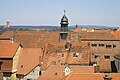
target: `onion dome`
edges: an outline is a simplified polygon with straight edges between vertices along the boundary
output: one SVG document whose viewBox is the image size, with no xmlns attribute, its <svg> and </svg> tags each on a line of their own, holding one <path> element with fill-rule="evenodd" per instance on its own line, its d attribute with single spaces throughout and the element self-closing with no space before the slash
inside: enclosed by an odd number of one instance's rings
<svg viewBox="0 0 120 80">
<path fill-rule="evenodd" d="M 59 24 L 68 24 L 68 19 L 65 14 L 66 11 L 64 11 L 64 14 L 61 20 L 61 23 Z"/>
</svg>

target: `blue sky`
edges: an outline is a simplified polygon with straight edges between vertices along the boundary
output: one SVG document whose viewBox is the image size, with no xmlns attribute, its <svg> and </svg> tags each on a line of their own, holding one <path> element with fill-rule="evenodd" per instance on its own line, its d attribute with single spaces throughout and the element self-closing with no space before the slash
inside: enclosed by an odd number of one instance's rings
<svg viewBox="0 0 120 80">
<path fill-rule="evenodd" d="M 84 25 L 83 24 L 87 25 L 91 24 L 98 25 L 112 25 L 110 26 L 116 25 L 120 26 L 120 0 L 0 0 L 0 24 L 5 24 L 6 20 L 10 20 L 11 24 L 14 25 L 60 25 L 60 20 L 63 15 L 64 8 L 66 10 L 66 14 L 69 20 L 70 25 L 80 24 Z"/>
</svg>

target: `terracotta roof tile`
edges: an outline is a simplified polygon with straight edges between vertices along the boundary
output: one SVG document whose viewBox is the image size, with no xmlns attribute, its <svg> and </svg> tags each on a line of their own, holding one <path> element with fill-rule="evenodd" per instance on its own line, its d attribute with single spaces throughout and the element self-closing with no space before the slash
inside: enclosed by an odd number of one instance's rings
<svg viewBox="0 0 120 80">
<path fill-rule="evenodd" d="M 67 56 L 68 52 L 65 47 L 66 43 L 59 42 L 61 43 L 57 42 L 50 42 L 52 43 L 47 43 L 45 47 L 44 55 L 43 62 L 44 60 L 46 64 L 47 62 L 48 61 L 49 65 L 52 61 L 50 60 L 57 61 L 55 60 L 60 60 L 60 62 L 64 64 L 65 62 L 66 64 L 66 61 L 71 64 L 81 64 L 79 63 L 84 64 L 89 64 L 90 58 L 89 54 L 90 56 L 90 48 L 88 44 L 89 43 L 83 43 L 85 42 L 79 43 L 74 43 L 70 44 L 72 45 L 70 53 L 68 57 Z M 77 58 L 73 58 L 73 54 L 76 52 L 79 53 L 81 56 Z M 64 58 L 62 58 L 62 54 L 64 54 Z M 50 58 L 53 58 L 49 60 L 48 59 Z M 74 51 L 75 50 L 77 51 Z"/>
<path fill-rule="evenodd" d="M 22 74 L 26 75 L 27 74 L 37 66 L 39 65 L 42 57 L 42 52 L 41 48 L 22 48 L 21 51 L 20 56 L 18 61 L 18 65 L 17 70 L 18 68 L 17 74 Z"/>
<path fill-rule="evenodd" d="M 70 75 L 64 80 L 103 80 L 103 76 L 105 75 L 101 74 L 82 74 L 78 73 L 74 73 Z"/>
<path fill-rule="evenodd" d="M 20 45 L 19 43 L 6 43 L 0 42 L 0 58 L 13 58 L 13 57 L 15 54 L 17 50 Z"/>
<path fill-rule="evenodd" d="M 21 43 L 23 47 L 28 48 L 43 48 L 45 43 L 50 41 L 51 43 L 51 41 L 54 42 L 56 41 L 57 43 L 59 40 L 59 32 L 47 32 L 33 31 L 18 31 L 15 33 L 15 37 L 14 38 L 15 38 L 15 42 L 20 42 Z M 14 32 L 12 31 L 8 31 L 4 33 L 0 36 L 0 38 L 13 38 L 14 35 Z"/>
<path fill-rule="evenodd" d="M 120 40 L 120 30 L 119 29 L 116 31 L 111 33 L 116 37 L 116 38 Z"/>
<path fill-rule="evenodd" d="M 51 64 L 49 68 L 47 69 L 46 70 L 39 78 L 38 80 L 65 80 L 66 77 L 65 74 L 64 70 L 66 66 L 61 66 L 57 64 Z M 92 66 L 69 66 L 71 70 L 71 73 L 87 73 L 85 74 L 90 73 L 94 73 L 94 67 Z"/>
<path fill-rule="evenodd" d="M 81 37 L 81 39 L 90 39 L 103 40 L 118 40 L 115 36 L 110 33 L 98 32 L 80 32 L 79 34 Z"/>
<path fill-rule="evenodd" d="M 111 70 L 111 62 L 109 61 L 101 61 L 100 64 L 100 71 L 103 71 L 101 72 L 105 71 L 110 72 Z"/>
<path fill-rule="evenodd" d="M 111 30 L 94 30 L 94 32 L 98 32 L 107 33 L 111 33 L 113 31 Z"/>
<path fill-rule="evenodd" d="M 64 67 L 59 66 L 55 65 L 51 65 L 38 79 L 39 80 L 64 80 L 65 76 L 64 77 L 64 73 L 63 70 L 64 72 Z"/>
<path fill-rule="evenodd" d="M 74 28 L 76 29 L 72 31 L 77 32 L 79 32 L 83 30 L 80 28 Z"/>
<path fill-rule="evenodd" d="M 65 80 L 104 80 L 103 76 L 104 78 L 106 74 L 107 75 L 113 79 L 111 80 L 119 80 L 120 78 L 120 74 L 118 73 L 114 74 L 116 73 L 107 73 L 109 74 L 98 73 L 86 74 L 76 73 L 72 73 L 72 74 L 68 76 Z"/>
</svg>

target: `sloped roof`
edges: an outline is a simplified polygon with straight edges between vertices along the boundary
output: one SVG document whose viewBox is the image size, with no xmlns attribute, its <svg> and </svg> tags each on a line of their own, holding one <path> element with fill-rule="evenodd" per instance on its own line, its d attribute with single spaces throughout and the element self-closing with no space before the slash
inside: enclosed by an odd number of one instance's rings
<svg viewBox="0 0 120 80">
<path fill-rule="evenodd" d="M 92 74 L 87 74 L 81 73 L 83 74 L 77 73 L 73 73 L 69 75 L 65 80 L 103 80 L 103 76 L 105 75 L 102 74 L 96 74 L 90 73 Z"/>
<path fill-rule="evenodd" d="M 120 54 L 117 54 L 113 57 L 115 58 L 119 60 L 120 60 Z"/>
<path fill-rule="evenodd" d="M 72 31 L 75 32 L 81 32 L 83 30 L 80 28 L 76 28 Z"/>
<path fill-rule="evenodd" d="M 115 36 L 110 33 L 100 32 L 81 32 L 80 31 L 79 36 L 81 36 L 81 39 L 86 40 L 118 40 Z"/>
<path fill-rule="evenodd" d="M 94 32 L 99 32 L 110 33 L 113 31 L 111 30 L 94 30 Z"/>
<path fill-rule="evenodd" d="M 65 79 L 64 72 L 63 73 L 64 69 L 64 65 L 63 67 L 56 65 L 51 65 L 38 79 L 39 80 L 64 80 Z"/>
<path fill-rule="evenodd" d="M 85 74 L 81 73 L 83 74 L 79 73 L 72 73 L 72 74 L 68 76 L 65 80 L 104 80 L 103 76 L 104 78 L 106 74 L 107 76 L 108 75 L 111 79 L 112 77 L 112 80 L 119 80 L 120 78 L 120 74 L 118 73 L 109 73 L 107 74 L 101 73 L 97 73 Z"/>
<path fill-rule="evenodd" d="M 101 61 L 100 64 L 100 71 L 107 71 L 107 72 L 111 71 L 111 62 L 109 61 Z"/>
<path fill-rule="evenodd" d="M 12 38 L 14 33 L 12 32 L 14 31 L 7 31 L 3 33 L 0 35 L 0 38 Z"/>
<path fill-rule="evenodd" d="M 89 58 L 90 52 L 90 48 L 88 44 L 88 43 L 83 42 L 79 43 L 71 43 L 71 50 L 69 55 L 67 57 L 68 52 L 65 47 L 66 43 L 60 42 L 52 42 L 50 43 L 46 43 L 44 54 L 44 56 L 43 60 L 46 64 L 50 64 L 52 61 L 50 60 L 57 61 L 55 60 L 60 60 L 60 62 L 64 64 L 66 61 L 71 64 L 81 64 L 79 63 L 84 64 L 88 64 L 90 60 L 90 56 Z M 74 53 L 77 52 L 81 55 L 79 58 L 74 59 L 73 57 L 73 53 Z M 62 56 L 60 55 L 64 54 L 64 58 L 62 58 Z"/>
<path fill-rule="evenodd" d="M 116 38 L 120 40 L 120 29 L 117 30 L 112 32 L 112 33 Z"/>
<path fill-rule="evenodd" d="M 65 74 L 64 70 L 66 66 L 61 65 L 63 66 L 56 64 L 52 65 L 54 64 L 50 65 L 51 66 L 47 69 L 46 70 L 39 78 L 38 80 L 66 80 L 64 79 L 68 76 L 65 76 Z M 90 74 L 94 73 L 94 67 L 92 66 L 69 66 L 71 70 L 71 73 L 87 73 L 85 74 L 92 73 Z M 76 80 L 78 80 L 77 78 Z"/>
<path fill-rule="evenodd" d="M 39 65 L 43 54 L 42 55 L 42 51 L 41 48 L 22 48 L 21 51 L 18 62 L 17 70 L 17 74 L 21 74 L 25 75 L 32 71 L 35 67 Z"/>
<path fill-rule="evenodd" d="M 8 43 L 0 42 L 0 58 L 13 58 L 16 52 L 20 45 L 20 43 L 10 43 L 6 42 Z"/>
<path fill-rule="evenodd" d="M 15 31 L 15 35 L 14 39 L 15 37 L 15 42 L 17 42 L 21 43 L 24 48 L 43 48 L 45 43 L 49 41 L 52 42 L 58 42 L 59 40 L 59 32 L 48 32 L 34 31 L 17 31 L 16 33 Z M 13 38 L 14 32 L 12 31 L 6 31 L 8 32 L 4 32 L 0 37 L 1 38 Z"/>
</svg>

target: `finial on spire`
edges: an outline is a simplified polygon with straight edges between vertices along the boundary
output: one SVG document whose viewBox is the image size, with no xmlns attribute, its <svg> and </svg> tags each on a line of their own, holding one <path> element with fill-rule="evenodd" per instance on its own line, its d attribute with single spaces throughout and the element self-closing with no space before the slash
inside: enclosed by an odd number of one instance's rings
<svg viewBox="0 0 120 80">
<path fill-rule="evenodd" d="M 64 10 L 64 16 L 66 14 L 66 10 Z"/>
</svg>

